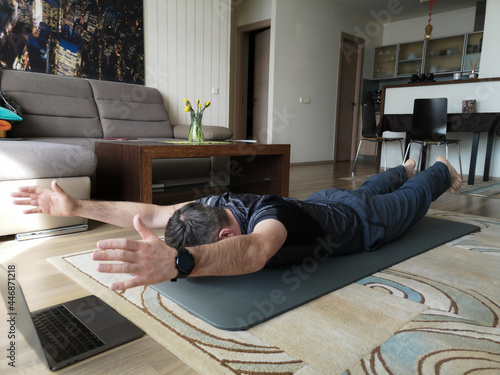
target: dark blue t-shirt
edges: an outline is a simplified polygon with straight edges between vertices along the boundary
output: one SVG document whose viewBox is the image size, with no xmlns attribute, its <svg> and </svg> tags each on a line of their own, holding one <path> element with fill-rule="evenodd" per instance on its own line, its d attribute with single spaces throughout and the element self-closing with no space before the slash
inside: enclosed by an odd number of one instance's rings
<svg viewBox="0 0 500 375">
<path fill-rule="evenodd" d="M 299 263 L 310 256 L 319 260 L 334 255 L 358 252 L 363 250 L 363 229 L 361 221 L 354 209 L 343 203 L 338 202 L 306 201 L 301 201 L 291 198 L 282 198 L 270 195 L 224 193 L 219 195 L 202 198 L 196 201 L 213 206 L 230 210 L 239 224 L 242 234 L 251 234 L 258 223 L 267 219 L 274 219 L 280 221 L 285 227 L 287 231 L 287 238 L 283 246 L 267 264 L 274 265 L 292 263 Z"/>
</svg>

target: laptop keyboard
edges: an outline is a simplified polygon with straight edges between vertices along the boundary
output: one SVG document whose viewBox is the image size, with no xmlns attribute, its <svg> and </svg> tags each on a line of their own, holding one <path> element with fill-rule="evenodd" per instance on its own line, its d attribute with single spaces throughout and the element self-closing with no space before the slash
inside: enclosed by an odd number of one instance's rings
<svg viewBox="0 0 500 375">
<path fill-rule="evenodd" d="M 45 343 L 45 348 L 50 355 L 58 362 L 62 361 L 86 352 L 104 345 L 104 342 L 100 339 L 68 310 L 63 306 L 58 306 L 47 310 L 39 312 L 33 315 L 33 320 L 41 338 Z"/>
</svg>

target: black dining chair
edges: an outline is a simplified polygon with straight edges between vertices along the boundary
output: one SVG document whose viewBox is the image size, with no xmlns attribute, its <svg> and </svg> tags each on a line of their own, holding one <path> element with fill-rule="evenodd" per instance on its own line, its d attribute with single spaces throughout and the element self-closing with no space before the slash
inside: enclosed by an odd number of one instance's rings
<svg viewBox="0 0 500 375">
<path fill-rule="evenodd" d="M 385 147 L 384 170 L 388 169 L 387 168 L 387 147 L 386 143 L 394 142 L 399 141 L 401 149 L 401 157 L 403 158 L 404 150 L 403 143 L 404 138 L 396 137 L 393 138 L 389 137 L 382 137 L 377 135 L 376 130 L 376 117 L 375 110 L 374 106 L 365 104 L 362 108 L 362 136 L 360 140 L 355 158 L 352 169 L 352 177 L 354 177 L 354 173 L 361 146 L 364 141 L 380 143 Z M 377 148 L 376 146 L 374 156 L 376 156 Z"/>
<path fill-rule="evenodd" d="M 436 146 L 445 145 L 445 156 L 448 160 L 448 144 L 455 144 L 457 148 L 461 178 L 463 179 L 461 158 L 460 149 L 460 139 L 447 139 L 447 98 L 426 98 L 424 99 L 414 99 L 413 120 L 412 129 L 410 133 L 410 139 L 405 153 L 404 160 L 408 157 L 410 149 L 412 143 L 416 143 L 421 145 L 417 166 L 421 169 L 426 163 L 424 151 L 428 146 Z"/>
</svg>

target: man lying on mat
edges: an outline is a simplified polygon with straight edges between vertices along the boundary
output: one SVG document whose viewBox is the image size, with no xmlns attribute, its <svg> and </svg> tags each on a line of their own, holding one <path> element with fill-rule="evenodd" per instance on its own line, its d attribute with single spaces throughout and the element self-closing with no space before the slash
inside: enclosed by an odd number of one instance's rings
<svg viewBox="0 0 500 375">
<path fill-rule="evenodd" d="M 80 216 L 125 227 L 134 227 L 145 241 L 137 241 L 123 238 L 102 240 L 97 243 L 98 250 L 92 254 L 95 261 L 122 261 L 116 264 L 98 263 L 99 272 L 134 274 L 133 278 L 110 285 L 112 290 L 121 290 L 141 285 L 147 285 L 188 276 L 236 275 L 255 272 L 267 265 L 299 262 L 308 257 L 319 257 L 373 250 L 396 239 L 425 215 L 431 203 L 448 189 L 453 193 L 460 188 L 462 181 L 459 174 L 444 157 L 438 157 L 434 165 L 412 177 L 416 161 L 410 159 L 402 165 L 372 176 L 355 191 L 332 188 L 316 192 L 304 201 L 279 197 L 228 193 L 170 206 L 165 206 L 128 202 L 112 202 L 80 200 L 71 197 L 53 181 L 52 190 L 34 186 L 21 188 L 11 196 L 24 199 L 14 200 L 14 204 L 35 206 L 24 213 L 41 213 L 59 216 Z M 164 242 L 147 228 L 163 228 L 167 222 Z"/>
</svg>

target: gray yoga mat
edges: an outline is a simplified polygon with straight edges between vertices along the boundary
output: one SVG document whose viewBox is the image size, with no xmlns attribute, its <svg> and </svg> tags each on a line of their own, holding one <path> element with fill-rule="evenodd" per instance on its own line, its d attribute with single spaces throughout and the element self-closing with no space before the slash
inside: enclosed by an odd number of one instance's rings
<svg viewBox="0 0 500 375">
<path fill-rule="evenodd" d="M 300 264 L 264 269 L 256 273 L 239 276 L 215 277 L 205 277 L 181 279 L 176 282 L 167 282 L 151 286 L 156 290 L 191 313 L 219 329 L 233 331 L 244 330 L 299 306 L 405 260 L 479 229 L 478 226 L 429 217 L 424 217 L 421 221 L 396 241 L 385 245 L 374 251 L 333 257 L 326 260 L 317 260 L 311 257 Z"/>
</svg>

